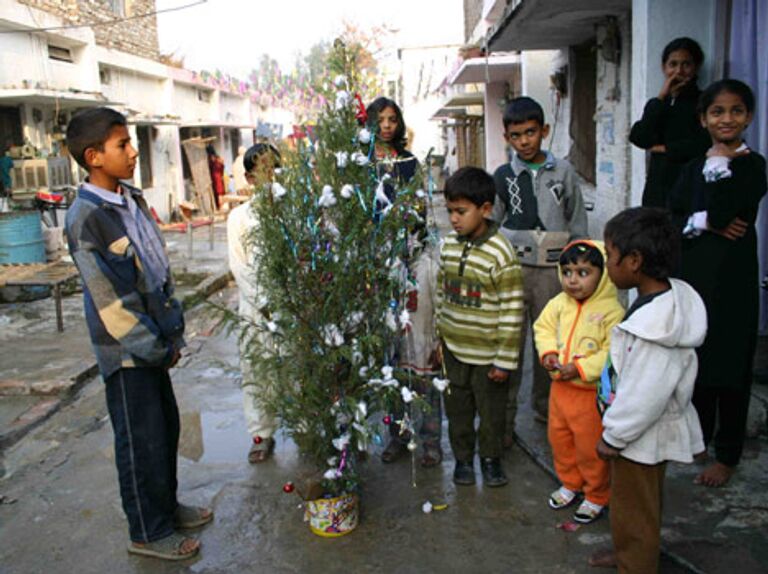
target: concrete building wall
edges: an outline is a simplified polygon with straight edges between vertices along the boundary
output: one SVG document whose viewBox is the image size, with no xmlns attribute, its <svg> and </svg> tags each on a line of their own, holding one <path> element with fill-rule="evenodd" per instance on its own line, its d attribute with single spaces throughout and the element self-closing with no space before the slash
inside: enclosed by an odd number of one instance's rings
<svg viewBox="0 0 768 574">
<path fill-rule="evenodd" d="M 563 121 L 568 118 L 567 102 L 559 100 L 557 95 L 551 85 L 550 76 L 555 73 L 560 66 L 567 63 L 567 51 L 554 50 L 521 51 L 522 69 L 522 78 L 521 95 L 529 96 L 538 102 L 544 110 L 545 120 L 550 126 L 550 133 L 543 145 L 558 157 L 565 157 L 571 144 L 568 135 L 568 122 Z"/>
<path fill-rule="evenodd" d="M 505 82 L 494 82 L 485 85 L 484 106 L 484 117 L 485 127 L 484 131 L 485 141 L 486 170 L 492 173 L 501 165 L 509 161 L 508 147 L 504 139 L 503 113 L 506 100 L 507 88 Z"/>
<path fill-rule="evenodd" d="M 21 3 L 57 16 L 68 24 L 102 23 L 117 19 L 151 13 L 156 9 L 154 0 L 123 0 L 116 2 L 105 0 L 17 0 Z M 99 25 L 93 27 L 97 45 L 122 51 L 153 60 L 159 59 L 159 51 L 156 15 L 127 20 L 111 25 Z M 111 4 L 122 5 L 122 10 L 114 11 Z"/>
<path fill-rule="evenodd" d="M 213 91 L 206 88 L 180 84 L 176 83 L 173 92 L 173 109 L 183 113 L 184 117 L 191 121 L 198 121 L 202 122 L 215 120 L 217 115 L 213 109 Z M 211 101 L 207 102 L 200 100 L 199 92 L 209 95 L 203 97 L 210 97 Z"/>
<path fill-rule="evenodd" d="M 597 107 L 595 111 L 596 131 L 596 182 L 594 194 L 594 209 L 589 215 L 590 236 L 601 238 L 605 222 L 630 204 L 630 145 L 628 141 L 630 122 L 631 98 L 630 81 L 631 39 L 631 19 L 628 15 L 618 17 L 618 33 L 621 41 L 619 61 L 613 61 L 607 50 L 597 49 Z M 610 32 L 610 27 L 604 23 L 597 26 L 597 46 L 607 45 L 606 37 Z"/>
<path fill-rule="evenodd" d="M 699 42 L 705 54 L 705 61 L 700 74 L 699 86 L 704 87 L 714 78 L 716 62 L 716 16 L 717 0 L 676 0 L 672 2 L 665 0 L 632 0 L 632 93 L 631 120 L 640 119 L 646 101 L 657 94 L 663 83 L 661 68 L 661 55 L 666 44 L 676 37 L 687 36 Z M 631 205 L 640 205 L 646 172 L 646 151 L 632 147 Z"/>
<path fill-rule="evenodd" d="M 98 76 L 89 69 L 93 62 L 93 54 L 91 47 L 94 41 L 93 31 L 81 28 L 31 34 L 22 32 L 0 34 L 0 88 L 54 88 L 65 89 L 73 85 L 79 86 L 81 90 L 97 91 L 98 87 Z M 63 21 L 56 16 L 24 6 L 15 0 L 0 0 L 0 28 L 7 30 L 21 30 L 39 27 L 53 27 L 62 25 Z M 69 49 L 74 62 L 67 63 L 50 59 L 48 45 Z"/>
<path fill-rule="evenodd" d="M 464 42 L 470 42 L 476 27 L 479 24 L 482 17 L 483 5 L 483 0 L 463 0 L 464 26 Z"/>
<path fill-rule="evenodd" d="M 226 123 L 238 124 L 250 124 L 252 121 L 250 110 L 250 103 L 247 97 L 238 96 L 226 94 L 221 94 L 219 110 L 221 120 Z"/>
<path fill-rule="evenodd" d="M 123 70 L 107 66 L 102 66 L 102 78 L 108 83 L 101 83 L 101 92 L 112 102 L 127 103 L 133 109 L 152 115 L 161 116 L 169 110 L 163 100 L 164 80 L 133 71 Z"/>
</svg>

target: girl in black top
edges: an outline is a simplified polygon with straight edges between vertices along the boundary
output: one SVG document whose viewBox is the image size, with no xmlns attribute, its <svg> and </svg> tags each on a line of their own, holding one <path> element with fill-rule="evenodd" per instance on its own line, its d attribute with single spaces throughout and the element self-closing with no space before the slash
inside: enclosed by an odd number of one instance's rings
<svg viewBox="0 0 768 574">
<path fill-rule="evenodd" d="M 681 277 L 696 289 L 706 304 L 708 328 L 706 339 L 698 351 L 699 364 L 693 400 L 701 421 L 705 443 L 714 442 L 716 461 L 699 474 L 695 482 L 709 486 L 721 486 L 728 481 L 740 459 L 744 442 L 758 326 L 758 274 L 756 220 L 759 204 L 767 189 L 765 158 L 747 147 L 742 138 L 742 132 L 752 120 L 754 97 L 750 88 L 739 80 L 721 80 L 708 87 L 701 96 L 701 121 L 711 135 L 711 146 L 707 153 L 684 167 L 670 197 L 670 207 L 684 234 L 682 242 Z"/>
<path fill-rule="evenodd" d="M 634 145 L 650 152 L 650 158 L 642 201 L 643 206 L 667 208 L 668 195 L 678 176 L 683 165 L 692 159 L 704 154 L 710 145 L 709 136 L 698 121 L 697 104 L 700 93 L 697 83 L 697 74 L 705 56 L 696 41 L 684 37 L 675 39 L 666 46 L 662 55 L 662 69 L 665 81 L 657 97 L 649 100 L 645 106 L 642 118 L 632 126 L 629 139 Z"/>
</svg>

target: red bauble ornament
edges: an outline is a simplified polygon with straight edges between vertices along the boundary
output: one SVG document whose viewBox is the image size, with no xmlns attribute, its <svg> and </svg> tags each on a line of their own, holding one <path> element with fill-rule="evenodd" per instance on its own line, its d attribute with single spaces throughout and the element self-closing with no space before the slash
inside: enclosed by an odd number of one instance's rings
<svg viewBox="0 0 768 574">
<path fill-rule="evenodd" d="M 259 436 L 255 436 L 254 438 L 253 436 L 253 442 L 257 445 L 261 444 L 263 442 L 263 438 Z"/>
<path fill-rule="evenodd" d="M 289 494 L 293 492 L 295 488 L 293 483 L 292 482 L 288 482 L 284 484 L 283 488 L 283 492 Z"/>
<path fill-rule="evenodd" d="M 385 417 L 384 415 L 383 422 L 386 426 L 387 425 L 391 424 L 392 420 L 391 416 L 390 415 L 386 415 Z"/>
</svg>

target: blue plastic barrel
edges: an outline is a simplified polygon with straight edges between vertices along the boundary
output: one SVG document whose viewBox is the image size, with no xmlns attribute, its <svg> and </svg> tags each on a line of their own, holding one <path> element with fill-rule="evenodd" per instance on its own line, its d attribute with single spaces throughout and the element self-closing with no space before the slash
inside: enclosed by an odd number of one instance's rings
<svg viewBox="0 0 768 574">
<path fill-rule="evenodd" d="M 44 241 L 42 231 L 40 215 L 38 211 L 13 211 L 0 214 L 0 264 L 46 262 Z"/>
</svg>

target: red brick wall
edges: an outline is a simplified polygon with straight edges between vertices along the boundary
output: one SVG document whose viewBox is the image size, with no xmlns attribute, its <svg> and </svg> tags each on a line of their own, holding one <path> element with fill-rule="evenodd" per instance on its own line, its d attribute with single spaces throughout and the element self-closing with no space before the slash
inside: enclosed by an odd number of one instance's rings
<svg viewBox="0 0 768 574">
<path fill-rule="evenodd" d="M 124 21 L 117 24 L 97 26 L 93 27 L 97 45 L 151 59 L 159 60 L 159 53 L 156 16 L 151 16 Z M 18 0 L 19 2 L 63 18 L 67 24 L 83 24 L 109 21 L 119 17 L 112 9 L 110 0 Z M 122 0 L 125 7 L 125 16 L 133 16 L 154 11 L 156 8 L 154 0 Z"/>
</svg>

